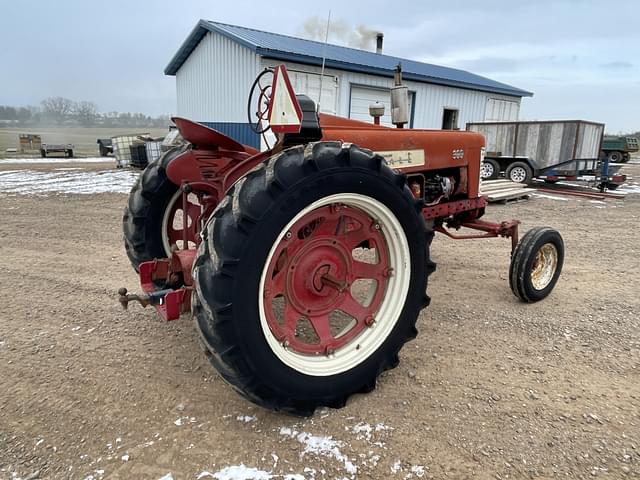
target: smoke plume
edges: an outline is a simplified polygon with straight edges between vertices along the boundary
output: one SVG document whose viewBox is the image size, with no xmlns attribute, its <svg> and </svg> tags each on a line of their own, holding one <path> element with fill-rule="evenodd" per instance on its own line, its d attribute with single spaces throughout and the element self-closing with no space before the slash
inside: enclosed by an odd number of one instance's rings
<svg viewBox="0 0 640 480">
<path fill-rule="evenodd" d="M 329 30 L 329 43 L 337 43 L 364 50 L 371 50 L 375 51 L 376 43 L 376 36 L 377 32 L 362 24 L 355 27 L 343 20 L 337 20 L 331 19 Z M 305 38 L 324 42 L 325 38 L 327 23 L 327 19 L 318 16 L 314 16 L 307 19 L 299 29 L 299 35 Z"/>
</svg>

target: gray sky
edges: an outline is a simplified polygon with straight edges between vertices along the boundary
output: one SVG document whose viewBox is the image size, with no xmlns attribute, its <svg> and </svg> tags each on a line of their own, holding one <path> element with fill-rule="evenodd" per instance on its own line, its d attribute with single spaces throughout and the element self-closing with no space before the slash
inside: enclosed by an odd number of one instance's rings
<svg viewBox="0 0 640 480">
<path fill-rule="evenodd" d="M 36 105 L 47 96 L 58 95 L 97 103 L 101 111 L 139 111 L 153 115 L 175 112 L 175 78 L 163 76 L 164 67 L 200 18 L 230 23 L 292 35 L 301 34 L 303 24 L 310 16 L 326 17 L 329 8 L 335 21 L 354 26 L 362 25 L 385 33 L 385 53 L 465 69 L 536 93 L 533 98 L 524 98 L 521 119 L 548 119 L 577 118 L 607 123 L 608 132 L 640 131 L 640 26 L 637 0 L 540 0 L 525 1 L 513 0 L 345 1 L 303 2 L 299 1 L 261 2 L 242 0 L 227 2 L 199 0 L 165 1 L 21 0 L 0 0 L 0 104 Z"/>
</svg>

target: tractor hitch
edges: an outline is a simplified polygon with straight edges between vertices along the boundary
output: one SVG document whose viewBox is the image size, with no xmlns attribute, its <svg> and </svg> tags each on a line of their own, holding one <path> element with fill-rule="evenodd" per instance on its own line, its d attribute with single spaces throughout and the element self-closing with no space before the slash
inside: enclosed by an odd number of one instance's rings
<svg viewBox="0 0 640 480">
<path fill-rule="evenodd" d="M 137 301 L 144 309 L 149 305 L 164 305 L 166 295 L 174 291 L 171 289 L 167 289 L 154 291 L 148 294 L 128 294 L 127 288 L 122 287 L 118 291 L 120 305 L 126 310 L 130 301 Z"/>
<path fill-rule="evenodd" d="M 126 288 L 120 288 L 118 292 L 120 304 L 127 310 L 129 302 L 137 302 L 144 308 L 150 305 L 154 306 L 159 314 L 164 320 L 169 321 L 178 319 L 182 313 L 190 312 L 191 306 L 191 296 L 193 288 L 193 280 L 191 276 L 191 270 L 196 250 L 183 250 L 173 249 L 170 258 L 155 259 L 150 261 L 144 262 L 139 265 L 139 273 L 140 283 L 143 293 L 139 294 L 129 294 Z"/>
</svg>

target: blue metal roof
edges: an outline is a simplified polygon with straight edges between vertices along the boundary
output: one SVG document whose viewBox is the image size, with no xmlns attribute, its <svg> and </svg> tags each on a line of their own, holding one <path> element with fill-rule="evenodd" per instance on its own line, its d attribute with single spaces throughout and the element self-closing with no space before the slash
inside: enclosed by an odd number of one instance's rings
<svg viewBox="0 0 640 480">
<path fill-rule="evenodd" d="M 403 79 L 522 97 L 534 95 L 527 91 L 462 70 L 425 63 L 382 54 L 335 45 L 314 41 L 232 25 L 204 20 L 200 20 L 163 72 L 168 75 L 175 75 L 185 61 L 208 32 L 215 32 L 233 40 L 248 48 L 263 57 L 312 65 L 321 65 L 323 53 L 326 53 L 326 67 L 337 69 L 391 77 L 397 64 L 402 63 Z"/>
</svg>

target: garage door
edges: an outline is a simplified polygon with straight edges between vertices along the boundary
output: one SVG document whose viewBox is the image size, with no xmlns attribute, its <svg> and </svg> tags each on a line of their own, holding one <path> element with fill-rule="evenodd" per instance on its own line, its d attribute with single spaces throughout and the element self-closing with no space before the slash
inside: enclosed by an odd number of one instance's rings
<svg viewBox="0 0 640 480">
<path fill-rule="evenodd" d="M 317 104 L 320 97 L 321 106 L 320 111 L 324 113 L 335 115 L 337 111 L 338 87 L 338 80 L 336 76 L 324 75 L 322 79 L 322 96 L 319 97 L 321 75 L 313 73 L 292 70 L 288 70 L 288 74 L 294 90 L 298 94 L 304 94 L 308 96 Z"/>
<path fill-rule="evenodd" d="M 390 90 L 358 86 L 351 86 L 351 93 L 349 118 L 372 123 L 372 118 L 369 114 L 369 105 L 377 101 L 385 105 L 385 114 L 381 119 L 381 124 L 388 126 L 394 126 L 391 122 L 391 109 Z M 409 91 L 409 112 L 411 112 L 411 106 L 413 103 L 413 93 Z"/>
</svg>

